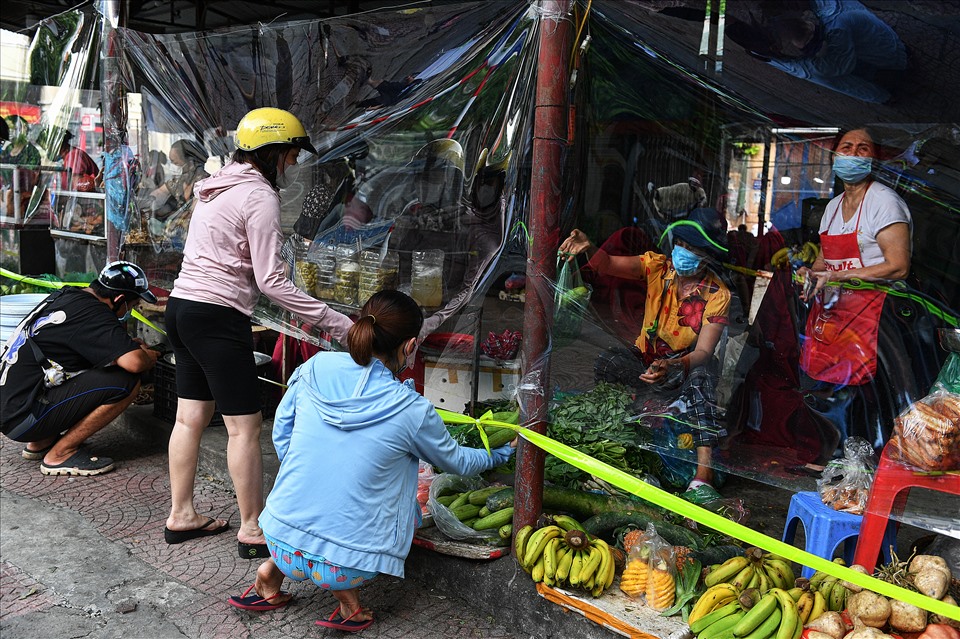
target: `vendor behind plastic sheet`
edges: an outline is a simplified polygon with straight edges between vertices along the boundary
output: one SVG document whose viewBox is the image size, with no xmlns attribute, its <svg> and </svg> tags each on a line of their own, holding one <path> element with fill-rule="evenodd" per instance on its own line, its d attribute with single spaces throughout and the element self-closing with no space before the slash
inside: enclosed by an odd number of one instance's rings
<svg viewBox="0 0 960 639">
<path fill-rule="evenodd" d="M 444 321 L 464 306 L 470 299 L 490 263 L 497 253 L 503 241 L 505 222 L 506 205 L 504 192 L 507 173 L 512 155 L 510 151 L 498 153 L 495 159 L 489 149 L 484 148 L 479 154 L 467 194 L 462 221 L 465 232 L 458 240 L 464 249 L 456 254 L 465 256 L 465 264 L 461 264 L 464 276 L 447 277 L 448 282 L 462 282 L 459 292 L 451 292 L 449 300 L 445 306 L 427 318 L 420 335 L 421 340 L 437 330 Z"/>
<path fill-rule="evenodd" d="M 726 433 L 718 412 L 716 394 L 719 366 L 715 352 L 728 321 L 730 291 L 712 268 L 727 251 L 725 240 L 725 222 L 717 210 L 702 208 L 691 212 L 688 218 L 670 224 L 660 238 L 661 245 L 671 248 L 669 256 L 650 251 L 638 256 L 615 256 L 598 249 L 581 230 L 574 229 L 558 249 L 569 258 L 584 252 L 590 258 L 587 266 L 600 273 L 646 282 L 645 308 L 641 332 L 632 348 L 614 348 L 602 354 L 595 363 L 596 380 L 625 384 L 638 391 L 638 406 L 649 399 L 661 406 L 671 404 L 683 410 L 677 419 L 682 434 L 691 434 L 696 453 L 696 469 L 688 489 L 715 482 L 715 474 L 711 467 L 712 449 Z"/>
<path fill-rule="evenodd" d="M 843 436 L 862 435 L 879 449 L 889 436 L 892 416 L 878 415 L 878 409 L 888 398 L 879 397 L 874 383 L 878 374 L 878 347 L 886 292 L 882 290 L 863 290 L 850 287 L 859 280 L 882 283 L 906 278 L 911 270 L 912 218 L 906 203 L 891 189 L 873 180 L 872 171 L 880 152 L 873 134 L 865 127 L 838 134 L 834 149 L 833 172 L 843 182 L 843 192 L 827 204 L 819 229 L 821 251 L 811 268 L 802 267 L 796 272 L 806 283 L 801 299 L 811 304 L 804 333 L 800 364 L 803 371 L 813 382 L 814 390 L 831 398 L 830 407 L 822 407 L 838 417 L 835 421 Z M 903 388 L 909 380 L 900 380 L 897 385 Z"/>
<path fill-rule="evenodd" d="M 18 209 L 21 215 L 27 214 L 34 188 L 38 185 L 40 178 L 41 153 L 29 140 L 29 125 L 25 119 L 14 114 L 10 118 L 10 139 L 0 152 L 0 164 L 17 166 L 17 170 L 5 168 L 0 170 L 0 186 L 4 193 L 4 203 L 8 215 L 13 215 Z M 20 197 L 16 207 L 14 200 L 14 177 L 15 173 Z"/>
<path fill-rule="evenodd" d="M 23 459 L 39 461 L 42 474 L 87 476 L 103 474 L 115 468 L 111 458 L 93 454 L 82 446 L 85 440 L 112 422 L 136 397 L 140 388 L 140 374 L 152 368 L 159 353 L 130 338 L 124 320 L 140 301 L 157 303 L 143 270 L 135 264 L 120 261 L 108 264 L 86 288 L 65 287 L 51 294 L 26 316 L 4 345 L 0 359 L 0 428 L 9 439 L 28 443 L 22 452 Z"/>
<path fill-rule="evenodd" d="M 258 568 L 252 594 L 231 597 L 230 604 L 244 609 L 263 610 L 285 606 L 292 596 L 280 589 L 285 576 L 295 581 L 311 580 L 321 589 L 330 590 L 340 605 L 331 613 L 324 614 L 318 624 L 339 630 L 358 631 L 372 624 L 373 611 L 360 605 L 359 589 L 380 573 L 401 577 L 415 531 L 422 521 L 417 496 L 419 459 L 459 475 L 473 476 L 507 462 L 515 449 L 511 444 L 490 451 L 459 446 L 452 438 L 430 402 L 397 378 L 414 348 L 424 318 L 415 300 L 400 291 L 387 290 L 374 293 L 363 307 L 347 338 L 349 353 L 319 353 L 295 371 L 274 419 L 273 440 L 281 465 L 260 520 L 272 556 Z M 341 463 L 323 463 L 337 455 L 345 460 Z"/>
<path fill-rule="evenodd" d="M 76 190 L 91 189 L 91 178 L 95 181 L 100 172 L 100 168 L 89 154 L 83 150 L 71 144 L 74 136 L 70 131 L 64 131 L 63 136 L 58 148 L 57 157 L 62 163 L 65 170 L 60 177 L 60 185 L 62 189 Z"/>
<path fill-rule="evenodd" d="M 276 108 L 260 108 L 247 113 L 237 126 L 233 161 L 196 186 L 197 203 L 189 225 L 182 266 L 171 293 L 165 316 L 170 343 L 175 351 L 178 401 L 177 418 L 169 443 L 172 506 L 164 533 L 167 543 L 173 544 L 225 531 L 229 523 L 197 514 L 194 504 L 194 487 L 200 439 L 216 408 L 222 412 L 229 437 L 229 468 L 236 490 L 241 522 L 237 537 L 242 558 L 267 557 L 263 535 L 257 522 L 263 503 L 262 461 L 259 436 L 262 425 L 259 384 L 254 358 L 250 317 L 261 293 L 310 325 L 329 332 L 333 339 L 344 342 L 352 320 L 296 288 L 286 275 L 279 253 L 283 238 L 280 223 L 280 188 L 289 181 L 301 150 L 316 153 L 303 125 L 292 113 Z"/>
<path fill-rule="evenodd" d="M 440 139 L 432 141 L 421 147 L 408 165 L 414 184 L 416 199 L 406 207 L 397 222 L 398 226 L 410 227 L 423 231 L 438 231 L 447 232 L 460 230 L 460 211 L 464 181 L 464 157 L 462 148 L 459 143 L 451 139 Z"/>
<path fill-rule="evenodd" d="M 199 143 L 189 139 L 180 139 L 173 143 L 169 151 L 169 159 L 174 168 L 168 169 L 167 180 L 149 194 L 153 199 L 151 204 L 155 219 L 161 221 L 190 201 L 194 194 L 194 186 L 198 181 L 210 177 L 204 168 L 209 155 Z"/>
</svg>

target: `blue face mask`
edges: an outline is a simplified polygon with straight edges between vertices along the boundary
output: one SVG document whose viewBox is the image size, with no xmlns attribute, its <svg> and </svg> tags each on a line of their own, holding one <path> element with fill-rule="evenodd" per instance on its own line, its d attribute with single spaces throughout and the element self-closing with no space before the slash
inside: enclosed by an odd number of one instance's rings
<svg viewBox="0 0 960 639">
<path fill-rule="evenodd" d="M 835 175 L 845 183 L 856 183 L 861 181 L 871 174 L 873 162 L 872 158 L 866 157 L 839 155 L 835 155 L 833 162 L 833 170 Z"/>
<path fill-rule="evenodd" d="M 687 276 L 695 274 L 699 269 L 704 259 L 680 245 L 675 245 L 672 250 L 671 256 L 672 264 L 677 273 L 682 276 Z"/>
</svg>

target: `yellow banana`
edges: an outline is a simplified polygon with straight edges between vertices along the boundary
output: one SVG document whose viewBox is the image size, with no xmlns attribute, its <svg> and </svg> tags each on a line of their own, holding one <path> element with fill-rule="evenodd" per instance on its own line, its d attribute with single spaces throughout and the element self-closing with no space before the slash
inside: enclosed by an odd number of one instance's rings
<svg viewBox="0 0 960 639">
<path fill-rule="evenodd" d="M 540 582 L 543 580 L 544 572 L 544 558 L 542 554 L 541 554 L 534 564 L 531 570 L 531 575 L 534 582 Z"/>
<path fill-rule="evenodd" d="M 812 612 L 815 598 L 813 593 L 805 590 L 797 601 L 797 610 L 802 624 L 806 624 Z"/>
<path fill-rule="evenodd" d="M 688 617 L 688 623 L 692 623 L 698 619 L 713 611 L 718 601 L 728 598 L 737 596 L 737 591 L 729 583 L 722 583 L 708 588 L 695 603 Z"/>
<path fill-rule="evenodd" d="M 708 573 L 704 579 L 704 583 L 708 588 L 717 584 L 730 581 L 750 564 L 749 559 L 743 555 L 726 560 L 719 568 Z"/>
<path fill-rule="evenodd" d="M 594 546 L 590 546 L 585 552 L 587 552 L 587 558 L 583 563 L 580 577 L 582 586 L 588 590 L 592 589 L 592 580 L 602 560 L 602 553 L 598 547 Z"/>
<path fill-rule="evenodd" d="M 581 578 L 580 576 L 583 564 L 583 556 L 581 550 L 574 550 L 573 552 L 574 556 L 568 577 L 568 582 L 570 586 L 577 587 L 581 582 Z"/>
<path fill-rule="evenodd" d="M 817 591 L 813 593 L 814 595 L 814 600 L 811 611 L 807 619 L 806 624 L 814 621 L 827 611 L 828 607 L 827 603 L 821 592 Z"/>
<path fill-rule="evenodd" d="M 615 572 L 615 569 L 613 556 L 607 543 L 600 539 L 596 539 L 592 544 L 599 548 L 601 553 L 601 561 L 598 570 L 598 584 L 605 588 L 609 588 L 612 584 Z"/>
<path fill-rule="evenodd" d="M 545 580 L 553 581 L 555 577 L 557 565 L 557 550 L 560 543 L 560 538 L 554 537 L 548 541 L 544 549 L 543 558 L 544 556 L 544 570 Z"/>
<path fill-rule="evenodd" d="M 734 636 L 739 637 L 745 637 L 755 630 L 777 610 L 778 603 L 778 599 L 772 591 L 761 597 L 760 601 L 750 609 L 734 627 L 732 631 Z"/>
<path fill-rule="evenodd" d="M 796 603 L 785 590 L 777 588 L 770 591 L 775 594 L 780 602 L 781 616 L 781 621 L 776 634 L 776 639 L 793 639 L 795 633 L 800 620 Z"/>
<path fill-rule="evenodd" d="M 547 542 L 553 538 L 558 537 L 562 534 L 562 530 L 557 526 L 551 525 L 537 530 L 530 537 L 526 545 L 524 562 L 529 566 L 532 566 L 542 554 Z"/>
<path fill-rule="evenodd" d="M 772 581 L 766 570 L 763 569 L 755 571 L 759 576 L 758 584 L 755 587 L 762 593 L 767 592 L 771 587 L 775 587 L 775 585 Z"/>
<path fill-rule="evenodd" d="M 776 586 L 787 591 L 795 585 L 795 575 L 792 568 L 788 562 L 779 559 L 771 558 L 764 559 L 764 569 L 772 579 L 775 575 Z"/>
<path fill-rule="evenodd" d="M 555 576 L 556 581 L 559 583 L 566 581 L 570 573 L 574 557 L 576 551 L 568 546 L 566 551 L 558 561 Z"/>
<path fill-rule="evenodd" d="M 525 550 L 527 542 L 534 530 L 532 525 L 527 525 L 518 530 L 514 538 L 514 546 L 517 559 L 521 566 L 524 566 L 524 562 Z"/>
</svg>

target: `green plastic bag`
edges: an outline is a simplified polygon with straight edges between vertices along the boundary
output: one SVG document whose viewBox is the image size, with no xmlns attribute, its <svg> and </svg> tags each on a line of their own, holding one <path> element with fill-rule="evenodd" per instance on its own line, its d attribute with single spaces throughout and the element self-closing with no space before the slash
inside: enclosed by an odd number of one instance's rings
<svg viewBox="0 0 960 639">
<path fill-rule="evenodd" d="M 578 337 L 581 330 L 582 319 L 589 304 L 592 288 L 584 283 L 575 260 L 568 261 L 561 257 L 558 261 L 558 271 L 555 295 L 554 317 L 552 334 L 555 345 L 566 343 Z"/>
<path fill-rule="evenodd" d="M 960 394 L 960 353 L 951 352 L 943 366 L 933 387 L 933 391 L 940 390 L 946 391 L 955 394 Z"/>
</svg>

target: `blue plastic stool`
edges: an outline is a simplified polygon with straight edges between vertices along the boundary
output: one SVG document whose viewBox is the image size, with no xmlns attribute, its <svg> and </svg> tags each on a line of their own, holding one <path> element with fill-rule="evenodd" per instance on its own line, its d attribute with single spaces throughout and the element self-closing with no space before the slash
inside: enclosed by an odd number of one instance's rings
<svg viewBox="0 0 960 639">
<path fill-rule="evenodd" d="M 829 560 L 833 558 L 835 549 L 847 539 L 855 538 L 859 535 L 862 516 L 835 510 L 824 504 L 818 492 L 800 492 L 792 495 L 782 539 L 786 543 L 792 543 L 796 533 L 798 519 L 803 522 L 806 544 L 805 551 Z M 882 546 L 885 563 L 890 561 L 890 545 L 896 546 L 896 527 L 893 523 L 886 528 Z M 848 565 L 853 563 L 856 543 L 845 543 L 843 556 Z M 800 574 L 807 579 L 813 575 L 814 569 L 804 566 Z"/>
</svg>

